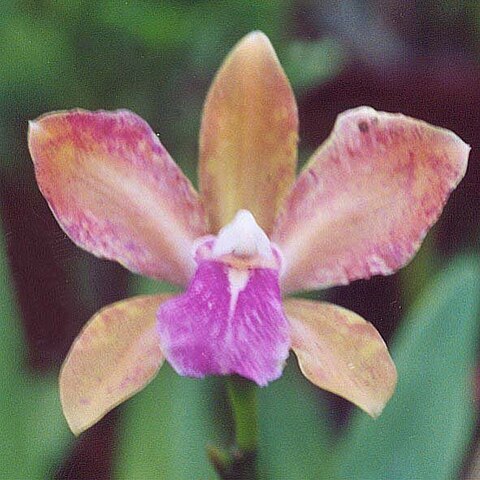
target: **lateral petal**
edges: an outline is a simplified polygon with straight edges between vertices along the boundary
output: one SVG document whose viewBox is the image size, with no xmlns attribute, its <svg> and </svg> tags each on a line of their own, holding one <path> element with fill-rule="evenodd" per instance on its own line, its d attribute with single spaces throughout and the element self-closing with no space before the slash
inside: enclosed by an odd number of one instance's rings
<svg viewBox="0 0 480 480">
<path fill-rule="evenodd" d="M 96 423 L 108 412 L 143 388 L 153 379 L 164 360 L 155 326 L 155 314 L 160 304 L 168 299 L 170 295 L 156 295 L 152 296 L 139 296 L 112 304 L 99 311 L 86 325 L 73 344 L 61 370 L 60 377 L 60 396 L 64 413 L 71 430 L 77 435 Z"/>
<path fill-rule="evenodd" d="M 81 109 L 44 115 L 29 125 L 29 145 L 39 186 L 61 227 L 76 244 L 97 256 L 117 261 L 133 272 L 183 285 L 187 282 L 194 269 L 191 247 L 196 238 L 206 233 L 205 217 L 197 194 L 146 122 L 136 115 L 126 110 L 89 112 Z"/>
<path fill-rule="evenodd" d="M 252 212 L 261 227 L 267 234 L 271 232 L 276 213 L 294 181 L 296 164 L 298 131 L 297 107 L 291 88 L 268 38 L 262 32 L 252 32 L 241 40 L 228 56 L 212 84 L 205 104 L 200 135 L 200 153 L 199 176 L 201 194 L 209 215 L 211 231 L 216 234 L 220 228 L 230 222 L 238 210 L 246 209 Z"/>
<path fill-rule="evenodd" d="M 394 391 L 397 378 L 395 367 L 384 342 L 375 328 L 358 315 L 344 308 L 328 303 L 296 299 L 287 299 L 283 304 L 292 329 L 292 349 L 296 354 L 301 369 L 306 378 L 319 387 L 341 396 L 355 404 L 374 417 L 378 417 Z"/>
<path fill-rule="evenodd" d="M 299 177 L 278 220 L 272 238 L 281 248 L 285 262 L 285 273 L 282 279 L 282 288 L 287 292 L 341 284 L 378 274 L 388 275 L 405 265 L 415 253 L 428 230 L 437 219 L 449 195 L 465 174 L 470 147 L 451 132 L 402 115 L 379 112 L 367 107 L 361 107 L 341 114 L 329 139 L 317 151 Z"/>
</svg>

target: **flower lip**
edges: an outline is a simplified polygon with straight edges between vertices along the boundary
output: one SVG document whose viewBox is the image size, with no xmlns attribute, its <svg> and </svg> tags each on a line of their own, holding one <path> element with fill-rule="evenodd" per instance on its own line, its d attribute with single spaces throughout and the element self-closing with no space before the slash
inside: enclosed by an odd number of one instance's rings
<svg viewBox="0 0 480 480">
<path fill-rule="evenodd" d="M 217 259 L 211 257 L 215 239 L 208 238 L 198 248 L 196 258 L 198 267 L 186 291 L 160 307 L 157 313 L 157 330 L 162 352 L 169 363 L 180 375 L 201 378 L 207 375 L 223 375 L 236 374 L 249 379 L 263 386 L 279 377 L 289 353 L 291 341 L 289 324 L 283 310 L 278 270 L 269 266 L 265 268 L 257 263 L 257 256 L 244 258 L 228 254 Z"/>
</svg>

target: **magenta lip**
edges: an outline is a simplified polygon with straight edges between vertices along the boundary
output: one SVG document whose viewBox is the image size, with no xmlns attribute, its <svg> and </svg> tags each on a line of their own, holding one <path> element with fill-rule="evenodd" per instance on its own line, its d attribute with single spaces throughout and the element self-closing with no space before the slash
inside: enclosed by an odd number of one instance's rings
<svg viewBox="0 0 480 480">
<path fill-rule="evenodd" d="M 240 270 L 218 260 L 199 260 L 198 268 L 185 293 L 161 305 L 157 313 L 157 328 L 160 338 L 162 351 L 174 369 L 182 376 L 201 377 L 208 375 L 219 375 L 238 374 L 263 386 L 279 377 L 289 353 L 290 343 L 290 328 L 283 310 L 278 279 L 278 271 L 270 268 L 252 268 Z"/>
</svg>

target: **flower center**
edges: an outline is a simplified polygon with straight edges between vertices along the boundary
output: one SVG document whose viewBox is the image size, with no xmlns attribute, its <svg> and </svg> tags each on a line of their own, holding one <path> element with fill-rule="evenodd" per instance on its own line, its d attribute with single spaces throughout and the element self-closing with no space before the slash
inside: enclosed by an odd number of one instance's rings
<svg viewBox="0 0 480 480">
<path fill-rule="evenodd" d="M 279 271 L 282 263 L 280 252 L 276 246 L 272 244 L 264 231 L 257 223 L 252 213 L 247 210 L 239 210 L 232 221 L 221 229 L 217 236 L 209 236 L 198 239 L 195 245 L 195 258 L 198 264 L 201 259 L 217 260 L 239 269 L 260 268 L 271 268 Z"/>
<path fill-rule="evenodd" d="M 256 222 L 252 214 L 247 210 L 239 210 L 232 221 L 220 230 L 212 252 L 214 257 L 219 257 L 230 254 L 240 257 L 252 257 L 258 255 L 268 258 L 272 258 L 272 253 L 269 240 L 266 234 Z"/>
</svg>

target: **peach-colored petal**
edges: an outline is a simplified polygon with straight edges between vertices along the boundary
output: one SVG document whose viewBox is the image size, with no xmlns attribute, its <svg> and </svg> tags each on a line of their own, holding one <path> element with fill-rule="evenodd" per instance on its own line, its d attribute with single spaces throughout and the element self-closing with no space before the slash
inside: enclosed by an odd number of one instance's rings
<svg viewBox="0 0 480 480">
<path fill-rule="evenodd" d="M 294 180 L 297 150 L 298 120 L 296 103 L 289 83 L 279 63 L 274 50 L 267 37 L 262 32 L 252 32 L 241 40 L 227 58 L 217 75 L 206 100 L 200 136 L 200 166 L 199 176 L 201 193 L 210 218 L 211 230 L 215 233 L 232 219 L 239 209 L 246 209 L 252 212 L 259 224 L 268 234 L 271 230 L 277 209 L 282 203 Z"/>
<path fill-rule="evenodd" d="M 280 247 L 285 257 L 285 272 L 281 283 L 285 292 L 342 284 L 377 274 L 390 274 L 407 263 L 417 250 L 428 229 L 437 219 L 450 193 L 460 181 L 466 170 L 469 148 L 461 139 L 451 132 L 402 115 L 378 112 L 366 106 L 345 112 L 338 117 L 333 133 L 324 145 L 318 149 L 296 182 L 276 225 L 272 238 Z"/>
<path fill-rule="evenodd" d="M 113 408 L 130 397 L 143 388 L 153 379 L 164 360 L 156 331 L 156 312 L 160 304 L 169 299 L 171 295 L 155 295 L 153 296 L 139 296 L 115 303 L 99 311 L 86 325 L 75 341 L 63 365 L 60 375 L 60 395 L 64 413 L 71 430 L 77 435 L 98 421 Z"/>
<path fill-rule="evenodd" d="M 327 303 L 296 299 L 288 299 L 283 303 L 292 328 L 292 348 L 297 356 L 301 370 L 310 381 L 319 387 L 346 398 L 374 417 L 379 416 L 394 391 L 397 378 L 395 367 L 384 342 L 375 328 L 358 315 L 344 308 Z"/>
<path fill-rule="evenodd" d="M 185 284 L 195 268 L 191 253 L 192 241 L 206 233 L 205 217 L 197 194 L 146 122 L 131 112 L 124 110 L 114 112 L 73 110 L 45 115 L 30 124 L 29 145 L 39 186 L 62 228 L 76 244 L 96 255 L 117 261 L 134 272 L 180 284 Z"/>
</svg>

